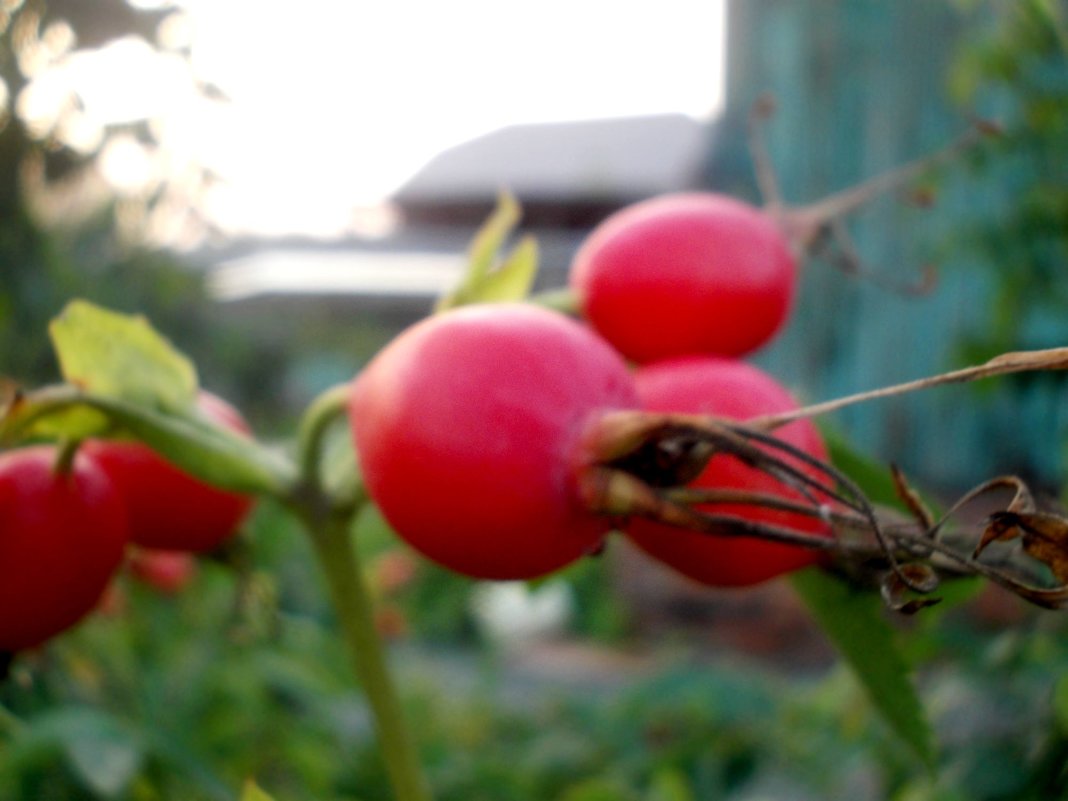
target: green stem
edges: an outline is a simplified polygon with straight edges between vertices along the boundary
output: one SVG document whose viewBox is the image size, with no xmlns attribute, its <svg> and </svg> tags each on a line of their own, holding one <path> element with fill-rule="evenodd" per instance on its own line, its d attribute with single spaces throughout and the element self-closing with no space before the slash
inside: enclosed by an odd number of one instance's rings
<svg viewBox="0 0 1068 801">
<path fill-rule="evenodd" d="M 388 668 L 385 655 L 375 627 L 372 604 L 355 549 L 349 537 L 352 517 L 332 515 L 319 525 L 313 520 L 306 520 L 319 562 L 326 577 L 334 606 L 355 670 L 372 711 L 377 735 L 393 788 L 396 801 L 431 801 L 429 787 L 423 775 L 413 740 L 405 722 L 398 694 Z"/>
<path fill-rule="evenodd" d="M 74 461 L 80 444 L 78 440 L 70 439 L 63 439 L 58 444 L 56 461 L 54 468 L 54 474 L 61 476 L 68 476 L 73 468 Z"/>
<path fill-rule="evenodd" d="M 317 397 L 303 414 L 297 439 L 298 457 L 300 474 L 306 484 L 316 487 L 319 483 L 319 468 L 322 440 L 328 427 L 345 412 L 351 386 L 346 383 L 328 389 Z"/>
</svg>

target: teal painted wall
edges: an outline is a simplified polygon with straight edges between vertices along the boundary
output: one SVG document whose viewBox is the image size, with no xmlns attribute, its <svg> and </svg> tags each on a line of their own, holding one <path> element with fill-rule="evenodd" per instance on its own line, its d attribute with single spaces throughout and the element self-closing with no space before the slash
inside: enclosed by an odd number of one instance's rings
<svg viewBox="0 0 1068 801">
<path fill-rule="evenodd" d="M 767 126 L 769 149 L 788 203 L 815 199 L 942 146 L 968 125 L 946 94 L 946 72 L 963 31 L 961 18 L 950 3 L 922 0 L 733 0 L 728 7 L 728 104 L 722 144 L 708 170 L 711 186 L 735 192 L 753 192 L 744 139 L 744 121 L 755 98 L 765 91 L 776 95 L 779 110 Z M 819 400 L 960 367 L 959 335 L 983 326 L 991 304 L 989 275 L 946 248 L 965 214 L 979 204 L 996 202 L 998 191 L 957 169 L 949 172 L 935 207 L 923 210 L 889 199 L 872 205 L 852 221 L 851 230 L 867 263 L 889 281 L 907 281 L 919 275 L 921 265 L 937 256 L 940 281 L 934 292 L 920 298 L 901 296 L 870 282 L 851 278 L 819 260 L 805 265 L 800 296 L 787 330 L 755 358 L 807 400 Z M 929 486 L 956 491 L 1003 472 L 1020 472 L 1050 487 L 1062 483 L 1062 445 L 1068 433 L 1068 416 L 1063 391 L 1039 380 L 1012 392 L 950 387 L 854 408 L 827 419 L 866 451 L 884 462 L 895 461 Z"/>
</svg>

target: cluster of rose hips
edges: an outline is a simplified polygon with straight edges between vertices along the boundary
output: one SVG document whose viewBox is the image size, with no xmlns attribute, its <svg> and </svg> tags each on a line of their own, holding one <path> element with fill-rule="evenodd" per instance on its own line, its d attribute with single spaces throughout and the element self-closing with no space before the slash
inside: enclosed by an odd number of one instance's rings
<svg viewBox="0 0 1068 801">
<path fill-rule="evenodd" d="M 814 562 L 813 550 L 754 537 L 710 536 L 590 504 L 588 488 L 610 447 L 603 421 L 619 410 L 689 413 L 741 420 L 795 408 L 792 396 L 771 377 L 741 358 L 770 340 L 786 321 L 795 293 L 797 270 L 790 244 L 772 217 L 759 209 L 716 193 L 687 193 L 648 200 L 617 212 L 596 228 L 576 253 L 569 278 L 584 322 L 534 305 L 513 303 L 467 306 L 429 317 L 404 332 L 377 355 L 353 383 L 348 409 L 364 482 L 372 498 L 400 536 L 426 557 L 463 574 L 488 579 L 526 579 L 544 575 L 598 550 L 611 530 L 620 530 L 647 553 L 696 580 L 714 586 L 748 586 Z M 745 491 L 800 501 L 803 493 L 733 455 L 714 454 L 689 486 Z M 769 506 L 737 503 L 704 507 L 711 510 L 819 535 L 831 533 L 823 519 Z M 821 438 L 812 423 L 801 419 L 774 432 L 780 440 L 819 460 L 827 458 Z"/>
<path fill-rule="evenodd" d="M 252 498 L 214 488 L 179 470 L 140 442 L 116 440 L 89 440 L 71 454 L 54 445 L 29 445 L 0 454 L 0 610 L 0 653 L 13 653 L 36 646 L 74 625 L 96 607 L 124 563 L 133 575 L 163 592 L 177 591 L 190 577 L 194 567 L 193 554 L 211 551 L 234 534 L 251 509 Z M 247 426 L 237 411 L 213 394 L 201 392 L 197 401 L 198 414 L 235 431 L 247 433 Z"/>
<path fill-rule="evenodd" d="M 691 413 L 738 420 L 792 409 L 793 399 L 774 379 L 739 358 L 768 341 L 788 317 L 796 281 L 795 257 L 775 221 L 755 207 L 718 195 L 695 193 L 658 198 L 623 210 L 599 225 L 576 255 L 571 280 L 586 323 L 532 304 L 504 303 L 470 306 L 434 315 L 409 328 L 381 351 L 351 385 L 348 408 L 361 472 L 369 494 L 398 534 L 420 553 L 456 571 L 479 578 L 524 579 L 544 575 L 600 549 L 609 531 L 619 529 L 646 552 L 693 578 L 714 586 L 750 585 L 810 563 L 815 557 L 810 549 L 755 538 L 719 537 L 677 528 L 590 501 L 607 453 L 617 445 L 605 420 L 616 411 Z M 213 551 L 234 533 L 251 508 L 252 497 L 215 488 L 183 472 L 138 441 L 89 440 L 70 450 L 59 445 L 30 445 L 0 454 L 0 609 L 0 654 L 31 648 L 73 625 L 95 607 L 121 566 L 163 590 L 176 590 L 189 578 L 193 554 Z M 729 454 L 713 455 L 690 485 L 804 500 L 801 492 Z M 829 533 L 822 519 L 764 505 L 720 503 L 710 509 L 807 533 Z M 210 393 L 199 393 L 195 413 L 231 431 L 249 434 L 238 412 Z M 811 423 L 799 420 L 775 432 L 780 440 L 817 459 L 825 459 L 823 444 Z"/>
</svg>

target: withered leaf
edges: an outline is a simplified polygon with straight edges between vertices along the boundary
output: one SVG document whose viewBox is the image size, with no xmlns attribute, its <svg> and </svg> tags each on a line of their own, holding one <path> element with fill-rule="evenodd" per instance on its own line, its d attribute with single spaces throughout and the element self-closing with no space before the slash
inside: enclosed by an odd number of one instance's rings
<svg viewBox="0 0 1068 801">
<path fill-rule="evenodd" d="M 1046 564 L 1061 584 L 1068 584 L 1068 520 L 1052 513 L 1003 511 L 991 515 L 987 527 L 975 552 L 976 556 L 992 542 L 1007 541 L 1020 538 L 1024 551 L 1029 555 Z"/>
<path fill-rule="evenodd" d="M 913 489 L 900 469 L 896 464 L 891 464 L 891 473 L 896 494 L 924 531 L 930 531 L 935 527 L 936 523 L 934 516 L 927 507 L 917 492 Z"/>
<path fill-rule="evenodd" d="M 929 565 L 917 563 L 901 564 L 896 571 L 889 571 L 882 577 L 880 589 L 884 601 L 891 610 L 910 615 L 941 602 L 941 597 L 916 597 L 916 593 L 931 593 L 939 587 L 939 577 Z"/>
</svg>

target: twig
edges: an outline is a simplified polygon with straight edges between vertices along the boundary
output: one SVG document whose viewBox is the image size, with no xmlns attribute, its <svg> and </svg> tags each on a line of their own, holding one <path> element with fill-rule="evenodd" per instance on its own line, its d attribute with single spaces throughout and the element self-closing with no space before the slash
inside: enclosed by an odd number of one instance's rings
<svg viewBox="0 0 1068 801">
<path fill-rule="evenodd" d="M 792 411 L 755 417 L 746 421 L 746 425 L 754 429 L 769 431 L 795 421 L 814 417 L 860 403 L 882 398 L 891 397 L 947 384 L 962 383 L 1020 372 L 1057 370 L 1068 369 L 1068 347 L 1009 353 L 998 356 L 983 364 L 899 384 L 859 393 L 803 407 Z"/>
</svg>

